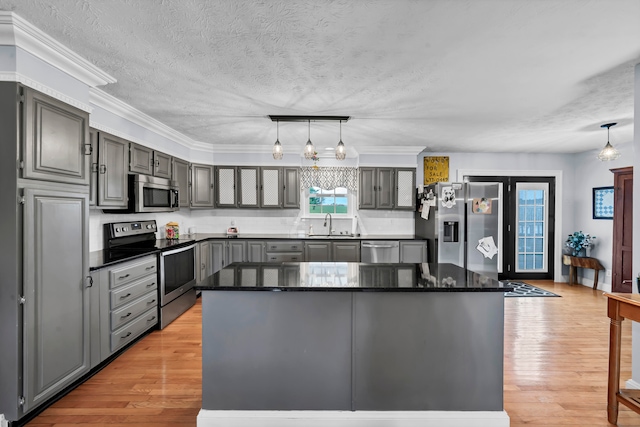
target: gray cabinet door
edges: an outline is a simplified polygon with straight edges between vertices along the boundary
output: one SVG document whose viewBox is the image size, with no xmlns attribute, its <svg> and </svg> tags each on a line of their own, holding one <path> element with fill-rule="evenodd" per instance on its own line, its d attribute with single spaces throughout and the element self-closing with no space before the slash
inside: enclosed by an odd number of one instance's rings
<svg viewBox="0 0 640 427">
<path fill-rule="evenodd" d="M 409 168 L 397 168 L 395 171 L 395 199 L 394 201 L 395 209 L 413 210 L 415 209 L 416 193 L 415 169 Z"/>
<path fill-rule="evenodd" d="M 172 156 L 166 154 L 158 151 L 154 151 L 153 154 L 154 166 L 154 170 L 153 175 L 159 177 L 171 179 L 172 177 Z"/>
<path fill-rule="evenodd" d="M 216 166 L 215 171 L 216 194 L 215 203 L 216 207 L 225 208 L 237 207 L 236 178 L 236 167 L 228 166 Z"/>
<path fill-rule="evenodd" d="M 91 149 L 90 172 L 90 182 L 89 205 L 92 206 L 96 206 L 97 202 L 98 182 L 98 131 L 94 129 L 90 129 L 89 133 L 89 137 Z"/>
<path fill-rule="evenodd" d="M 23 152 L 23 177 L 25 178 L 85 185 L 90 185 L 90 171 L 89 166 L 90 158 L 89 121 L 89 114 L 48 96 L 39 93 L 28 88 L 24 88 L 24 124 L 25 134 Z"/>
<path fill-rule="evenodd" d="M 198 244 L 199 254 L 198 258 L 197 279 L 198 282 L 204 279 L 213 273 L 213 260 L 210 242 L 209 241 L 205 241 Z"/>
<path fill-rule="evenodd" d="M 265 248 L 266 244 L 262 241 L 247 241 L 247 262 L 266 262 L 266 252 Z"/>
<path fill-rule="evenodd" d="M 221 270 L 226 264 L 226 241 L 210 241 L 211 261 L 211 270 L 212 274 L 217 272 Z"/>
<path fill-rule="evenodd" d="M 98 198 L 97 203 L 99 207 L 120 208 L 126 208 L 128 204 L 127 163 L 127 158 L 129 143 L 125 140 L 103 132 L 99 132 L 98 137 L 98 156 L 99 160 L 98 171 Z"/>
<path fill-rule="evenodd" d="M 238 207 L 249 208 L 255 208 L 259 207 L 259 200 L 258 196 L 259 184 L 259 167 L 238 167 Z"/>
<path fill-rule="evenodd" d="M 149 148 L 131 142 L 130 147 L 129 172 L 151 175 L 153 175 L 154 169 L 153 150 Z"/>
<path fill-rule="evenodd" d="M 179 205 L 181 208 L 190 206 L 190 184 L 189 163 L 181 159 L 175 158 L 173 160 L 173 169 L 172 174 L 173 180 L 178 183 L 179 191 Z"/>
<path fill-rule="evenodd" d="M 25 204 L 24 208 L 23 251 L 24 262 L 23 267 L 24 286 L 23 361 L 24 411 L 29 411 L 57 393 L 87 372 L 90 365 L 90 314 L 89 293 L 85 279 L 89 275 L 88 260 L 88 194 L 27 188 L 24 190 Z"/>
<path fill-rule="evenodd" d="M 228 260 L 227 265 L 235 262 L 246 262 L 246 241 L 228 241 Z"/>
<path fill-rule="evenodd" d="M 192 175 L 191 180 L 192 184 L 191 199 L 191 208 L 214 208 L 214 167 L 210 165 L 192 164 L 191 169 Z"/>
<path fill-rule="evenodd" d="M 360 241 L 352 242 L 334 241 L 332 244 L 333 257 L 333 261 L 338 262 L 360 262 Z"/>
<path fill-rule="evenodd" d="M 305 262 L 328 262 L 332 261 L 331 242 L 327 241 L 325 242 L 305 242 Z"/>
<path fill-rule="evenodd" d="M 427 241 L 399 241 L 400 259 L 400 263 L 424 263 L 428 262 L 427 253 Z"/>
<path fill-rule="evenodd" d="M 283 170 L 283 194 L 282 198 L 283 202 L 283 208 L 300 208 L 300 189 L 299 168 L 289 168 L 285 167 Z"/>
<path fill-rule="evenodd" d="M 282 179 L 283 173 L 282 168 L 276 167 L 260 167 L 260 207 L 265 208 L 279 208 L 283 207 L 283 184 Z"/>
<path fill-rule="evenodd" d="M 99 271 L 94 271 L 90 273 L 88 287 L 89 287 L 90 325 L 90 330 L 89 334 L 90 338 L 90 368 L 92 369 L 98 365 L 103 360 L 101 356 L 101 324 L 102 320 L 100 308 L 101 275 Z"/>
<path fill-rule="evenodd" d="M 393 209 L 395 204 L 394 197 L 395 191 L 394 176 L 395 176 L 393 168 L 377 168 L 377 192 L 376 196 L 377 200 L 376 209 Z"/>
<path fill-rule="evenodd" d="M 376 168 L 370 168 L 364 167 L 359 169 L 359 188 L 358 186 L 359 209 L 376 209 L 376 180 L 377 176 L 376 172 Z"/>
</svg>

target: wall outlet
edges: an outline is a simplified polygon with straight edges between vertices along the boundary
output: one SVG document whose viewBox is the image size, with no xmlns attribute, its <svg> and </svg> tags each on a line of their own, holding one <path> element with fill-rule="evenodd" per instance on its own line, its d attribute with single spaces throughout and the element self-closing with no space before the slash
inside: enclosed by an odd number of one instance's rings
<svg viewBox="0 0 640 427">
<path fill-rule="evenodd" d="M 611 277 L 612 273 L 612 270 L 608 269 L 606 269 L 606 277 Z"/>
</svg>

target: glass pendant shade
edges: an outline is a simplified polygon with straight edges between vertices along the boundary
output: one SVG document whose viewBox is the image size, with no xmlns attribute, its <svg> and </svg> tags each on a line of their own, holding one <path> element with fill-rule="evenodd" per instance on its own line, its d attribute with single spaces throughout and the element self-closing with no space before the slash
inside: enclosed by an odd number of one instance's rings
<svg viewBox="0 0 640 427">
<path fill-rule="evenodd" d="M 620 157 L 620 153 L 610 144 L 609 139 L 609 131 L 610 127 L 614 126 L 618 123 L 610 123 L 601 125 L 601 128 L 607 128 L 607 143 L 600 153 L 598 154 L 597 158 L 602 161 L 608 161 L 615 160 Z"/>
<path fill-rule="evenodd" d="M 335 158 L 338 160 L 344 160 L 346 157 L 346 149 L 343 142 L 342 143 L 341 132 L 341 122 L 343 121 L 340 121 L 340 139 L 335 151 Z"/>
<path fill-rule="evenodd" d="M 277 138 L 272 150 L 273 158 L 277 160 L 281 160 L 283 157 L 283 149 L 281 144 L 279 141 L 279 122 L 275 122 L 277 123 Z"/>
<path fill-rule="evenodd" d="M 599 160 L 604 161 L 609 161 L 614 160 L 620 157 L 620 153 L 608 142 L 607 143 L 600 153 L 597 156 Z"/>
<path fill-rule="evenodd" d="M 310 139 L 310 121 L 309 123 L 309 138 L 305 146 L 304 151 L 304 157 L 309 160 L 313 158 L 315 153 L 315 148 L 312 143 Z"/>
</svg>

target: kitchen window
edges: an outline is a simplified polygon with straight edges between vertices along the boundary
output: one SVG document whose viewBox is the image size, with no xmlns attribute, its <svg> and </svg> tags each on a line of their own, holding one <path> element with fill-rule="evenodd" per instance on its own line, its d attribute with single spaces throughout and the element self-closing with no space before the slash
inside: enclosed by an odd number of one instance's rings
<svg viewBox="0 0 640 427">
<path fill-rule="evenodd" d="M 316 215 L 314 214 L 324 215 L 328 213 L 333 214 L 349 214 L 349 193 L 346 187 L 337 187 L 333 189 L 324 189 L 313 186 L 309 188 L 308 207 L 308 211 L 310 215 Z"/>
</svg>

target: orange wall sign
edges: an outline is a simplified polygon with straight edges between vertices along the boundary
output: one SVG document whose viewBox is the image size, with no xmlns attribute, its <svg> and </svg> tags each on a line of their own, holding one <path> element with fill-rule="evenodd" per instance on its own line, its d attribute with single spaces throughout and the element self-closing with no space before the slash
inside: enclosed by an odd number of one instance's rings
<svg viewBox="0 0 640 427">
<path fill-rule="evenodd" d="M 424 185 L 427 185 L 438 182 L 449 182 L 449 156 L 424 156 Z"/>
</svg>

